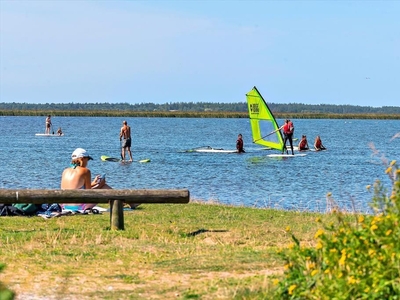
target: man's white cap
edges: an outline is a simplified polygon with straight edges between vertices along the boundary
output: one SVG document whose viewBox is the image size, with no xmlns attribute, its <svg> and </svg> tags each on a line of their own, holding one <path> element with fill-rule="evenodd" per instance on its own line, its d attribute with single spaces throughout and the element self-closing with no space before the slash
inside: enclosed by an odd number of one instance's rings
<svg viewBox="0 0 400 300">
<path fill-rule="evenodd" d="M 90 158 L 89 159 L 89 160 L 93 160 L 93 159 L 88 153 L 85 149 L 81 148 L 76 148 L 78 149 L 75 149 L 71 156 L 73 160 L 74 159 L 86 157 Z"/>
</svg>

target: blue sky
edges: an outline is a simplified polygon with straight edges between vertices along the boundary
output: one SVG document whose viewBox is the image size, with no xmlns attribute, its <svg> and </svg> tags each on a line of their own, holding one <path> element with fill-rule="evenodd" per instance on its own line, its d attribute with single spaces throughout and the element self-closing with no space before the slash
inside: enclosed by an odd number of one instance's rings
<svg viewBox="0 0 400 300">
<path fill-rule="evenodd" d="M 0 102 L 55 103 L 67 103 L 124 102 L 133 103 L 152 102 L 156 103 L 177 102 L 244 102 L 246 94 L 255 84 L 267 101 L 275 103 L 345 104 L 380 107 L 379 106 L 400 106 L 400 1 L 158 1 L 18 1 L 0 0 Z"/>
</svg>

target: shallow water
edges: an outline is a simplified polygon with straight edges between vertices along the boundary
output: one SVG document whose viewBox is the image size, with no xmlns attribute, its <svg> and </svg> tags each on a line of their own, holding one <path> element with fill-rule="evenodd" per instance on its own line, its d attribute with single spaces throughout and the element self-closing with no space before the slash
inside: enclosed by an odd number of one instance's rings
<svg viewBox="0 0 400 300">
<path fill-rule="evenodd" d="M 135 160 L 150 158 L 152 162 L 141 164 L 136 162 L 129 164 L 100 161 L 100 155 L 120 157 L 119 132 L 123 118 L 89 117 L 53 117 L 54 131 L 61 126 L 65 135 L 61 137 L 39 137 L 34 134 L 44 132 L 44 117 L 0 117 L 0 147 L 3 163 L 0 173 L 0 187 L 8 189 L 15 188 L 59 188 L 61 173 L 69 165 L 71 152 L 78 147 L 84 148 L 96 159 L 88 163 L 93 175 L 106 173 L 108 185 L 120 189 L 145 188 L 149 189 L 188 188 L 192 199 L 212 200 L 227 204 L 261 207 L 271 207 L 301 210 L 325 211 L 326 193 L 331 192 L 334 199 L 343 206 L 350 209 L 354 204 L 358 210 L 366 210 L 372 197 L 365 187 L 378 179 L 391 186 L 380 157 L 384 155 L 389 161 L 399 158 L 400 138 L 390 141 L 395 133 L 400 132 L 400 120 L 294 120 L 296 138 L 306 133 L 311 146 L 316 135 L 320 135 L 328 151 L 307 153 L 305 157 L 286 158 L 268 158 L 267 154 L 277 152 L 263 150 L 251 142 L 251 131 L 248 119 L 142 118 L 127 118 L 128 123 L 132 128 L 133 137 L 132 152 Z M 246 154 L 187 153 L 183 150 L 208 145 L 219 148 L 234 149 L 238 132 L 243 134 Z M 370 142 L 380 151 L 378 155 L 373 154 Z M 282 125 L 283 120 L 277 120 Z"/>
</svg>

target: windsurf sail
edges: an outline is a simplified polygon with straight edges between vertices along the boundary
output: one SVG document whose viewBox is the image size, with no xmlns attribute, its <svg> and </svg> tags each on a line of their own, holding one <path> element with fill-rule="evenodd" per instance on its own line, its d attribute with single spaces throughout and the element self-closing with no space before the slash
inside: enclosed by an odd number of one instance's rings
<svg viewBox="0 0 400 300">
<path fill-rule="evenodd" d="M 247 101 L 251 128 L 252 132 L 253 142 L 254 143 L 267 147 L 278 150 L 283 151 L 284 147 L 283 138 L 278 125 L 273 115 L 266 102 L 261 95 L 255 86 L 254 86 L 252 90 L 246 94 Z"/>
</svg>

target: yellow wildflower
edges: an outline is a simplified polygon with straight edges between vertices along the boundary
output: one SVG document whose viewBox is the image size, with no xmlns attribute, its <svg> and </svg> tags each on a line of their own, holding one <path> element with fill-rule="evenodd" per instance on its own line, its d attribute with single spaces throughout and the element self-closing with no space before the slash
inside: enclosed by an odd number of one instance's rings
<svg viewBox="0 0 400 300">
<path fill-rule="evenodd" d="M 394 166 L 396 164 L 396 160 L 392 160 L 390 164 L 390 166 Z"/>
<path fill-rule="evenodd" d="M 279 280 L 278 279 L 274 279 L 273 281 L 273 285 L 278 285 L 279 284 Z"/>
<path fill-rule="evenodd" d="M 345 265 L 346 257 L 345 253 L 344 255 L 342 255 L 339 261 L 339 265 Z"/>
<path fill-rule="evenodd" d="M 359 223 L 363 223 L 365 219 L 363 215 L 361 215 L 360 217 L 359 215 L 358 221 Z"/>
<path fill-rule="evenodd" d="M 318 250 L 323 248 L 323 246 L 321 242 L 319 240 L 316 246 L 317 251 Z"/>
<path fill-rule="evenodd" d="M 318 270 L 314 270 L 311 272 L 311 276 L 316 276 L 314 275 L 318 274 Z"/>
<path fill-rule="evenodd" d="M 290 226 L 287 226 L 285 230 L 286 232 L 290 232 L 291 230 Z"/>
<path fill-rule="evenodd" d="M 337 251 L 337 249 L 333 248 L 334 249 L 330 249 L 331 254 L 332 253 L 336 253 Z"/>
<path fill-rule="evenodd" d="M 370 229 L 373 231 L 377 229 L 378 227 L 378 226 L 374 224 L 375 225 L 372 225 Z"/>
<path fill-rule="evenodd" d="M 319 217 L 318 217 L 314 220 L 317 222 L 321 222 L 321 218 Z"/>
<path fill-rule="evenodd" d="M 324 272 L 325 274 L 329 274 L 330 272 L 329 268 L 328 270 L 327 268 Z"/>
<path fill-rule="evenodd" d="M 347 280 L 349 284 L 353 284 L 358 282 L 357 281 L 356 278 L 355 280 L 353 276 L 349 276 Z"/>
<path fill-rule="evenodd" d="M 371 248 L 368 252 L 368 253 L 371 257 L 375 255 L 376 251 L 372 249 Z"/>
<path fill-rule="evenodd" d="M 387 236 L 391 234 L 392 232 L 392 230 L 390 229 L 386 231 L 385 235 Z"/>
<path fill-rule="evenodd" d="M 293 292 L 297 286 L 298 285 L 293 284 L 295 285 L 291 285 L 288 290 L 288 294 L 291 295 L 293 294 Z"/>
<path fill-rule="evenodd" d="M 331 197 L 332 193 L 330 192 L 328 192 L 327 195 L 327 197 Z"/>
<path fill-rule="evenodd" d="M 385 172 L 387 174 L 391 173 L 392 169 L 392 167 L 388 167 Z"/>
<path fill-rule="evenodd" d="M 318 229 L 318 230 L 315 235 L 315 238 L 317 238 L 323 234 L 324 234 L 324 231 L 322 229 Z"/>
</svg>

